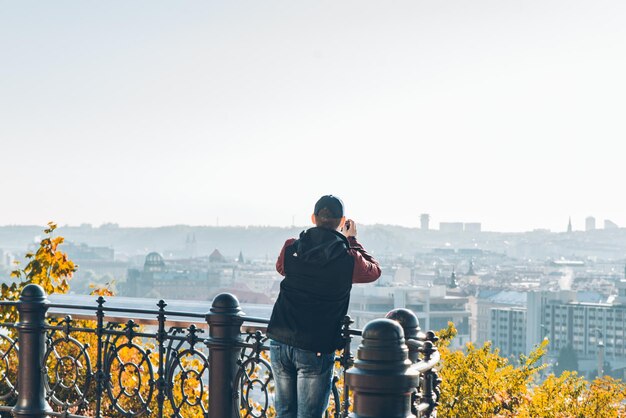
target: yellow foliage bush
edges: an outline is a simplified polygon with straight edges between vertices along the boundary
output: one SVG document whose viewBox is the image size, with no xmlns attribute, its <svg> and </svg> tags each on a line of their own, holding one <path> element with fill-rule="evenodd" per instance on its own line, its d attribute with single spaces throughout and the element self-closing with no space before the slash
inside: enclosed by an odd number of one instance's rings
<svg viewBox="0 0 626 418">
<path fill-rule="evenodd" d="M 621 381 L 606 377 L 589 382 L 575 373 L 566 372 L 557 377 L 552 374 L 539 383 L 539 371 L 544 369 L 542 362 L 547 350 L 548 340 L 544 340 L 527 356 L 521 356 L 518 364 L 511 364 L 510 360 L 500 356 L 497 349 L 492 349 L 489 342 L 478 348 L 470 343 L 464 350 L 452 351 L 446 345 L 456 333 L 452 323 L 448 328 L 440 333 L 441 364 L 439 373 L 442 380 L 440 404 L 437 409 L 439 418 L 614 418 L 626 416 L 623 403 L 626 398 L 626 385 Z"/>
</svg>

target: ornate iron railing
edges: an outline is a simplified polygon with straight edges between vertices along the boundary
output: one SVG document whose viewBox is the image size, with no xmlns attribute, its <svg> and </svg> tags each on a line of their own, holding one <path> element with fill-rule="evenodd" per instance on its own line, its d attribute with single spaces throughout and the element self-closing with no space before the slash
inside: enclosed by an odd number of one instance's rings
<svg viewBox="0 0 626 418">
<path fill-rule="evenodd" d="M 19 322 L 0 324 L 0 411 L 1 416 L 29 417 L 50 416 L 71 418 L 151 416 L 164 417 L 246 417 L 261 418 L 273 416 L 273 379 L 265 331 L 268 319 L 245 316 L 233 294 L 221 294 L 214 299 L 210 311 L 205 314 L 168 310 L 165 301 L 158 301 L 155 310 L 111 307 L 100 296 L 92 306 L 50 303 L 40 286 L 27 285 L 18 302 L 0 301 L 0 309 L 18 309 Z M 434 332 L 420 333 L 415 315 L 406 310 L 395 310 L 388 315 L 403 335 L 401 340 L 388 342 L 403 352 L 407 352 L 406 368 L 383 370 L 388 359 L 381 358 L 382 375 L 402 374 L 413 376 L 409 390 L 400 388 L 390 399 L 404 399 L 416 417 L 435 417 L 439 383 L 435 368 L 439 360 Z M 355 362 L 351 341 L 363 332 L 352 328 L 352 321 L 347 316 L 343 323 L 344 348 L 336 356 L 336 366 L 328 418 L 348 417 L 351 405 L 350 389 L 355 389 L 354 398 L 365 397 L 380 384 L 380 369 L 368 377 L 369 359 L 360 359 L 359 354 L 367 351 L 367 341 L 375 341 L 375 332 L 364 336 Z M 58 316 L 62 311 L 81 312 L 80 318 L 92 316 L 92 320 L 74 319 L 69 315 Z M 153 317 L 152 325 L 139 325 L 132 317 Z M 359 374 L 354 385 L 349 386 L 349 372 Z M 379 389 L 383 392 L 390 390 L 388 385 Z M 54 309 L 56 317 L 49 314 Z"/>
</svg>

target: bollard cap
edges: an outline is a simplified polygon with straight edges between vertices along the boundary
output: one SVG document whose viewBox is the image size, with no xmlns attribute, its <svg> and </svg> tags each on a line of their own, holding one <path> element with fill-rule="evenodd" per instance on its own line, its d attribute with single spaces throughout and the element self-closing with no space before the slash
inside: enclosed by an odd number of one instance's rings
<svg viewBox="0 0 626 418">
<path fill-rule="evenodd" d="M 236 314 L 241 312 L 240 304 L 236 296 L 232 294 L 228 293 L 221 293 L 214 298 L 212 304 L 210 311 L 212 313 L 225 313 Z"/>
<path fill-rule="evenodd" d="M 374 344 L 375 345 L 382 344 L 387 345 L 390 343 L 404 343 L 404 335 L 402 327 L 395 321 L 387 319 L 376 319 L 369 322 L 364 328 L 362 334 L 363 339 L 368 341 L 370 345 Z"/>
<path fill-rule="evenodd" d="M 46 294 L 44 290 L 40 285 L 34 284 L 27 284 L 23 289 L 20 295 L 20 300 L 23 302 L 42 302 L 47 300 Z"/>
<path fill-rule="evenodd" d="M 375 319 L 367 324 L 363 329 L 362 340 L 357 353 L 357 367 L 372 369 L 406 368 L 410 362 L 408 359 L 408 349 L 405 343 L 404 335 L 402 327 L 395 321 L 388 319 Z"/>
<path fill-rule="evenodd" d="M 420 331 L 419 321 L 417 317 L 411 310 L 403 308 L 396 308 L 387 313 L 385 317 L 389 319 L 393 320 L 399 323 L 405 332 L 405 338 L 410 339 L 416 339 L 419 331 Z"/>
</svg>

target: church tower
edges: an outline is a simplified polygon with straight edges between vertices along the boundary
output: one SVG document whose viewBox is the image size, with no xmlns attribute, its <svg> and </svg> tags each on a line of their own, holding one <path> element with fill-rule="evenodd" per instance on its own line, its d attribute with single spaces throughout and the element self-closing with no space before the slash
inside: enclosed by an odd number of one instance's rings
<svg viewBox="0 0 626 418">
<path fill-rule="evenodd" d="M 197 243 L 195 235 L 195 233 L 189 233 L 186 238 L 185 247 L 185 255 L 190 258 L 195 258 L 197 255 Z"/>
<path fill-rule="evenodd" d="M 465 274 L 468 276 L 476 276 L 476 274 L 474 270 L 474 264 L 473 259 L 470 259 L 468 272 Z"/>
<path fill-rule="evenodd" d="M 458 287 L 458 283 L 456 279 L 456 274 L 454 268 L 453 268 L 451 276 L 447 287 L 451 289 L 455 289 Z"/>
</svg>

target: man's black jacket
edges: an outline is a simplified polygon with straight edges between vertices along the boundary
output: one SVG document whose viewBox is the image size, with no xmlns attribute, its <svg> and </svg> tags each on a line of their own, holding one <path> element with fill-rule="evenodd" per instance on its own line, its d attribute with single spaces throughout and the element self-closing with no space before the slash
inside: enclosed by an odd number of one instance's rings
<svg viewBox="0 0 626 418">
<path fill-rule="evenodd" d="M 352 283 L 364 283 L 376 280 L 381 274 L 379 265 L 362 247 L 353 236 L 348 239 L 336 231 L 315 227 L 301 233 L 299 239 L 287 239 L 277 262 L 277 270 L 286 277 L 281 283 L 279 295 L 274 307 L 268 328 L 268 336 L 277 341 L 299 348 L 315 352 L 330 353 L 341 346 L 341 321 L 347 313 Z"/>
</svg>

